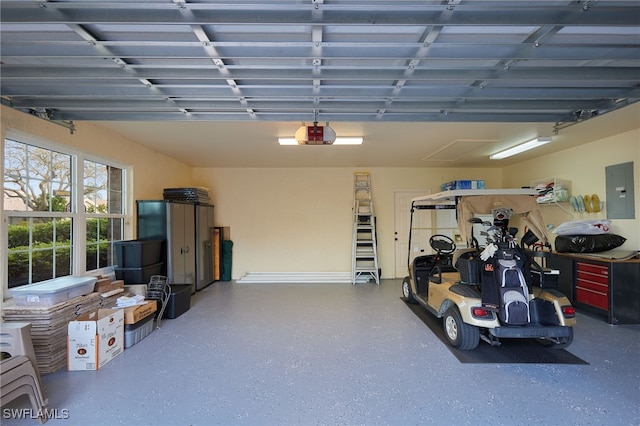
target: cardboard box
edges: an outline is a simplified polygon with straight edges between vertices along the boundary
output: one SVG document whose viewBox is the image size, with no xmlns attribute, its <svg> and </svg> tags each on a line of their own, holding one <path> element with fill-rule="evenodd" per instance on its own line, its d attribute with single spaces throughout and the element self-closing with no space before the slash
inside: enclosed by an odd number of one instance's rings
<svg viewBox="0 0 640 426">
<path fill-rule="evenodd" d="M 124 280 L 115 280 L 113 281 L 109 278 L 101 278 L 96 281 L 94 288 L 94 292 L 102 293 L 106 293 L 114 290 L 120 288 L 124 287 Z"/>
<path fill-rule="evenodd" d="M 139 295 L 144 296 L 146 295 L 147 288 L 147 284 L 132 284 L 130 285 L 124 285 L 124 290 L 135 295 Z"/>
<path fill-rule="evenodd" d="M 124 280 L 115 280 L 111 282 L 111 290 L 114 290 L 120 288 L 124 288 L 125 282 L 124 284 Z"/>
<path fill-rule="evenodd" d="M 99 309 L 81 316 L 68 323 L 67 352 L 67 366 L 69 371 L 80 370 L 97 370 L 101 368 L 111 360 L 124 351 L 124 312 L 120 309 Z"/>
<path fill-rule="evenodd" d="M 94 286 L 94 292 L 103 293 L 111 290 L 111 282 L 112 282 L 110 278 L 101 278 L 96 281 L 96 282 Z"/>
<path fill-rule="evenodd" d="M 150 300 L 143 303 L 145 304 L 124 308 L 124 324 L 134 324 L 156 312 L 157 308 L 157 304 L 155 300 Z"/>
<path fill-rule="evenodd" d="M 227 226 L 225 227 L 220 227 L 220 228 L 222 231 L 222 240 L 231 240 L 230 229 L 231 228 Z"/>
</svg>

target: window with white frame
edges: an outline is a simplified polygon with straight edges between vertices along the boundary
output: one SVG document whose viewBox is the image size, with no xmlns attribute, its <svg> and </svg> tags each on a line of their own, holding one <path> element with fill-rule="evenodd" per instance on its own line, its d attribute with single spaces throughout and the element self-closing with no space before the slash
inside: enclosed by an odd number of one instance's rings
<svg viewBox="0 0 640 426">
<path fill-rule="evenodd" d="M 86 271 L 98 270 L 115 263 L 113 243 L 124 238 L 124 195 L 125 173 L 122 168 L 97 159 L 87 159 L 83 154 L 68 152 L 42 144 L 5 139 L 3 172 L 4 180 L 4 213 L 6 218 L 8 287 L 10 288 L 67 275 L 81 275 Z"/>
<path fill-rule="evenodd" d="M 86 215 L 86 270 L 93 270 L 113 265 L 115 261 L 113 255 L 114 251 L 113 242 L 122 240 L 123 234 L 123 192 L 122 188 L 123 182 L 123 170 L 119 168 L 93 161 L 84 160 L 84 211 Z"/>
</svg>

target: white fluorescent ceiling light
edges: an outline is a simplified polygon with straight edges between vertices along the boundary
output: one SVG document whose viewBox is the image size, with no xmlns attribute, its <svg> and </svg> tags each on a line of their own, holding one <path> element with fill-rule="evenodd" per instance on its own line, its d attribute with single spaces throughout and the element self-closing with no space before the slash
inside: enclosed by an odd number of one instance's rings
<svg viewBox="0 0 640 426">
<path fill-rule="evenodd" d="M 336 138 L 333 144 L 334 145 L 360 145 L 364 142 L 362 137 L 343 137 L 341 138 Z"/>
<path fill-rule="evenodd" d="M 534 139 L 513 147 L 497 153 L 490 156 L 490 159 L 495 160 L 503 159 L 526 151 L 543 145 L 548 143 L 552 141 L 552 137 L 539 137 Z"/>
</svg>

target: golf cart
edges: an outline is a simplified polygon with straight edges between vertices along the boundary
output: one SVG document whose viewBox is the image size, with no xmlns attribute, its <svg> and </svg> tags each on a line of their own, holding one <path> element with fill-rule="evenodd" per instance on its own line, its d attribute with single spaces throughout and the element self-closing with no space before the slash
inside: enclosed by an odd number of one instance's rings
<svg viewBox="0 0 640 426">
<path fill-rule="evenodd" d="M 498 190 L 453 190 L 414 198 L 411 202 L 411 217 L 408 260 L 409 275 L 402 281 L 403 296 L 408 303 L 418 303 L 438 318 L 443 318 L 444 334 L 449 344 L 457 349 L 468 350 L 476 348 L 481 339 L 492 345 L 499 345 L 502 338 L 520 338 L 535 339 L 544 346 L 557 349 L 564 348 L 572 344 L 575 321 L 575 310 L 566 296 L 557 290 L 557 270 L 549 270 L 540 266 L 541 260 L 548 252 L 527 250 L 516 243 L 517 228 L 509 227 L 509 221 L 519 216 L 520 222 L 528 228 L 525 238 L 548 245 L 546 231 L 540 208 L 535 199 L 535 191 L 527 189 L 502 189 Z"/>
</svg>

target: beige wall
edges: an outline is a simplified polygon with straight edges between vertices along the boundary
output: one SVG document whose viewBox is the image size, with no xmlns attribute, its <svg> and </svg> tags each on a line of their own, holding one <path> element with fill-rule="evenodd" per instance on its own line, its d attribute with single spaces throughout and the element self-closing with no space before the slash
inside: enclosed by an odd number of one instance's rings
<svg viewBox="0 0 640 426">
<path fill-rule="evenodd" d="M 215 222 L 217 226 L 231 226 L 234 245 L 232 278 L 236 279 L 248 272 L 288 272 L 293 271 L 316 272 L 349 272 L 351 267 L 353 171 L 369 171 L 372 176 L 372 188 L 378 225 L 379 258 L 384 277 L 391 277 L 395 271 L 393 190 L 411 190 L 438 191 L 440 183 L 454 179 L 484 179 L 489 187 L 501 187 L 501 173 L 495 169 L 445 169 L 389 168 L 353 169 L 342 168 L 228 169 L 195 169 L 192 177 L 190 168 L 90 123 L 78 123 L 76 132 L 72 136 L 67 129 L 4 107 L 2 111 L 2 141 L 7 129 L 17 130 L 131 166 L 134 178 L 133 199 L 160 199 L 163 188 L 198 185 L 210 188 L 212 201 L 216 205 Z M 136 237 L 132 219 L 128 229 L 130 238 Z"/>
<path fill-rule="evenodd" d="M 372 195 L 377 222 L 379 259 L 383 278 L 392 277 L 395 271 L 394 230 L 394 191 L 401 190 L 439 191 L 440 184 L 453 179 L 485 179 L 487 187 L 500 188 L 501 172 L 495 169 L 363 168 L 289 168 L 281 169 L 259 168 L 202 168 L 194 170 L 194 180 L 197 185 L 208 187 L 215 209 L 216 226 L 230 226 L 233 245 L 233 259 L 232 278 L 237 279 L 249 272 L 351 272 L 352 233 L 353 171 L 365 171 L 371 174 Z"/>
<path fill-rule="evenodd" d="M 604 138 L 600 140 L 554 154 L 504 168 L 504 183 L 506 187 L 528 185 L 531 181 L 553 177 L 571 181 L 571 193 L 582 195 L 597 194 L 601 201 L 606 202 L 606 188 L 605 167 L 621 163 L 634 162 L 635 208 L 635 219 L 612 220 L 612 232 L 624 236 L 627 240 L 620 250 L 640 250 L 640 128 Z M 606 209 L 599 213 L 575 213 L 567 203 L 561 203 L 565 210 L 555 205 L 542 206 L 545 222 L 557 226 L 566 221 L 606 218 Z M 580 137 L 577 128 L 559 132 L 568 138 Z"/>
<path fill-rule="evenodd" d="M 134 177 L 133 199 L 161 199 L 163 188 L 199 185 L 208 187 L 215 206 L 215 226 L 230 226 L 234 245 L 232 278 L 238 279 L 248 272 L 326 272 L 349 272 L 351 267 L 353 171 L 369 171 L 372 177 L 372 189 L 378 226 L 379 257 L 383 277 L 392 277 L 395 270 L 393 193 L 400 190 L 438 191 L 440 183 L 455 179 L 485 179 L 487 188 L 518 187 L 529 184 L 531 180 L 554 177 L 572 180 L 574 193 L 586 194 L 596 193 L 604 200 L 604 166 L 634 160 L 636 195 L 636 220 L 614 220 L 614 230 L 629 239 L 623 248 L 640 249 L 639 221 L 640 129 L 606 137 L 598 141 L 549 156 L 500 169 L 350 168 L 259 168 L 246 169 L 226 168 L 208 168 L 194 169 L 134 143 L 123 136 L 112 133 L 90 123 L 77 123 L 77 132 L 71 136 L 69 130 L 2 106 L 1 135 L 3 141 L 8 129 L 17 130 L 130 166 Z M 548 222 L 557 224 L 567 220 L 576 220 L 590 215 L 568 215 L 556 206 L 544 207 Z M 566 140 L 579 137 L 588 122 L 561 130 L 560 136 Z M 130 223 L 131 238 L 135 235 Z"/>
</svg>

